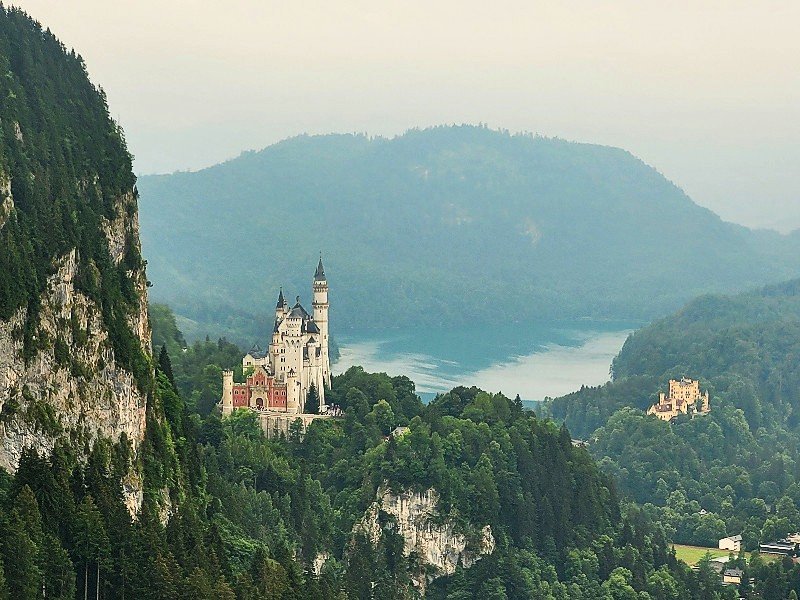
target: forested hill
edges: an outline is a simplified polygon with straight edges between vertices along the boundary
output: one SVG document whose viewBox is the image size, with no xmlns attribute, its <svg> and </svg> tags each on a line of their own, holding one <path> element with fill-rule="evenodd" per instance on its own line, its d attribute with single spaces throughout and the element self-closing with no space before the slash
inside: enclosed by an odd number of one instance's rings
<svg viewBox="0 0 800 600">
<path fill-rule="evenodd" d="M 306 299 L 318 251 L 322 250 L 331 285 L 332 317 L 339 328 L 352 326 L 380 328 L 426 324 L 574 317 L 648 318 L 665 314 L 698 293 L 741 289 L 800 275 L 794 252 L 799 238 L 751 230 L 725 222 L 695 203 L 659 173 L 624 150 L 462 126 L 414 130 L 392 139 L 348 135 L 300 136 L 201 171 L 140 178 L 142 236 L 155 300 L 169 303 L 179 315 L 201 322 L 200 333 L 225 334 L 251 343 L 253 318 L 270 315 L 279 286 Z"/>
<path fill-rule="evenodd" d="M 574 433 L 585 437 L 604 423 L 612 413 L 623 406 L 649 407 L 670 378 L 685 376 L 700 378 L 704 385 L 723 379 L 747 383 L 762 399 L 757 408 L 741 398 L 739 402 L 754 429 L 761 425 L 763 412 L 767 411 L 781 423 L 795 426 L 800 423 L 800 315 L 800 279 L 733 296 L 711 295 L 699 297 L 674 314 L 637 331 L 628 338 L 612 364 L 613 383 L 597 388 L 588 388 L 551 401 L 553 415 L 565 421 Z M 605 400 L 594 402 L 596 394 L 609 393 Z"/>
<path fill-rule="evenodd" d="M 184 361 L 171 362 L 166 348 L 160 352 L 151 410 L 164 417 L 150 420 L 144 462 L 145 500 L 135 522 L 124 509 L 118 471 L 128 459 L 123 445 L 96 444 L 85 464 L 66 443 L 46 457 L 28 449 L 13 477 L 0 473 L 0 598 L 56 598 L 67 600 L 78 597 L 212 600 L 301 599 L 318 600 L 413 600 L 417 598 L 584 600 L 707 598 L 733 600 L 733 590 L 724 591 L 717 576 L 707 568 L 696 575 L 670 552 L 662 529 L 633 506 L 621 506 L 609 479 L 600 472 L 585 449 L 574 447 L 567 430 L 523 410 L 520 400 L 461 386 L 423 406 L 409 378 L 366 373 L 357 366 L 334 378 L 329 398 L 346 410 L 344 418 L 314 421 L 303 437 L 295 426 L 287 438 L 265 440 L 255 411 L 241 410 L 222 420 L 217 411 L 201 417 L 182 396 L 177 381 L 185 380 Z M 419 505 L 422 498 L 436 499 L 421 512 L 401 515 L 391 507 Z M 434 561 L 454 558 L 461 564 L 448 577 Z M 156 330 L 156 339 L 183 341 L 179 330 Z M 167 499 L 170 512 L 157 509 Z"/>
<path fill-rule="evenodd" d="M 655 517 L 672 528 L 675 541 L 712 545 L 725 534 L 743 534 L 747 547 L 754 548 L 760 540 L 773 540 L 800 528 L 800 280 L 734 296 L 703 296 L 691 302 L 684 309 L 631 335 L 613 363 L 614 382 L 595 388 L 586 388 L 551 402 L 551 415 L 566 422 L 574 434 L 592 439 L 591 451 L 617 479 L 622 490 L 641 503 L 652 503 Z M 669 379 L 684 376 L 700 378 L 701 388 L 711 391 L 711 415 L 665 423 L 643 412 L 666 387 Z"/>
<path fill-rule="evenodd" d="M 26 445 L 49 451 L 60 436 L 88 449 L 98 437 L 127 438 L 135 451 L 144 436 L 146 399 L 153 386 L 145 270 L 139 246 L 135 179 L 122 131 L 110 117 L 104 92 L 89 81 L 83 59 L 21 10 L 0 6 L 0 271 L 0 466 L 14 469 Z M 130 499 L 136 505 L 136 485 L 130 484 Z"/>
</svg>

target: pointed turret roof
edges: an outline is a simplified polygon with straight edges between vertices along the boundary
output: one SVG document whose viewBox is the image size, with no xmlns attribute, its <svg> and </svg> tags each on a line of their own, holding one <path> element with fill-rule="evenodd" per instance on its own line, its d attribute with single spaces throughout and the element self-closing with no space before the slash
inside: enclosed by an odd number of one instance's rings
<svg viewBox="0 0 800 600">
<path fill-rule="evenodd" d="M 276 308 L 282 308 L 287 304 L 283 294 L 282 292 L 282 288 L 281 286 L 280 290 Z"/>
<path fill-rule="evenodd" d="M 267 355 L 267 351 L 261 349 L 261 348 L 256 342 L 248 353 L 252 358 L 257 359 L 263 358 Z"/>
<path fill-rule="evenodd" d="M 314 277 L 314 281 L 325 281 L 326 278 L 322 261 L 322 256 L 320 255 L 319 261 Z"/>
<path fill-rule="evenodd" d="M 300 303 L 299 295 L 296 300 L 296 303 L 289 312 L 287 316 L 289 318 L 300 318 L 305 319 L 309 318 L 309 314 Z"/>
</svg>

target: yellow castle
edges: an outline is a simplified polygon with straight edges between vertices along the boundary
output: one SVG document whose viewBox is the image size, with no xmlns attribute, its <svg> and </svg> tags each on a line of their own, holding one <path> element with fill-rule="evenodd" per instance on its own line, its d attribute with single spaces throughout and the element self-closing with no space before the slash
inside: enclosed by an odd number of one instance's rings
<svg viewBox="0 0 800 600">
<path fill-rule="evenodd" d="M 698 381 L 685 377 L 679 380 L 669 380 L 669 393 L 660 392 L 659 401 L 648 409 L 647 414 L 655 415 L 662 420 L 669 421 L 681 414 L 693 415 L 710 413 L 709 392 L 701 393 Z"/>
</svg>

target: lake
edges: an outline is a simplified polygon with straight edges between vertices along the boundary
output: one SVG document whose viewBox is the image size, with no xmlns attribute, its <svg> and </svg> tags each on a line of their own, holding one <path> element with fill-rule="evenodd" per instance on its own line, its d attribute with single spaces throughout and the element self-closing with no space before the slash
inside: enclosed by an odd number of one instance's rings
<svg viewBox="0 0 800 600">
<path fill-rule="evenodd" d="M 506 396 L 513 397 L 517 394 L 525 401 L 539 401 L 547 396 L 556 397 L 578 389 L 583 385 L 598 385 L 608 381 L 610 363 L 637 324 L 580 321 L 530 324 L 511 323 L 498 326 L 464 327 L 460 329 L 426 329 L 378 334 L 374 332 L 351 332 L 335 335 L 340 348 L 340 358 L 332 367 L 336 375 L 353 365 L 359 365 L 369 372 L 385 372 L 391 375 L 406 375 L 415 382 L 419 394 L 426 400 L 457 385 L 476 386 L 491 392 L 502 391 Z"/>
</svg>

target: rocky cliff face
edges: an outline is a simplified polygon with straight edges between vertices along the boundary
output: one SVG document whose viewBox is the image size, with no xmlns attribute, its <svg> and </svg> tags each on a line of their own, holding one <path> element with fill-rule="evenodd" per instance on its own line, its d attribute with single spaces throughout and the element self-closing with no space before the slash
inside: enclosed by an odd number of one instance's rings
<svg viewBox="0 0 800 600">
<path fill-rule="evenodd" d="M 104 92 L 90 81 L 82 58 L 20 10 L 0 8 L 0 133 L 0 467 L 14 472 L 26 447 L 46 456 L 61 439 L 80 460 L 102 438 L 131 445 L 133 463 L 123 484 L 129 510 L 134 513 L 142 498 L 138 452 L 145 435 L 146 404 L 154 384 L 147 305 L 147 282 L 140 250 L 136 182 L 122 129 L 111 119 Z"/>
<path fill-rule="evenodd" d="M 415 587 L 423 594 L 428 583 L 437 577 L 454 574 L 457 566 L 469 567 L 484 555 L 492 554 L 495 547 L 495 541 L 489 525 L 475 531 L 459 531 L 453 519 L 437 512 L 438 494 L 433 488 L 422 492 L 408 490 L 395 495 L 388 488 L 381 488 L 378 492 L 378 498 L 369 508 L 361 522 L 356 526 L 361 528 L 373 544 L 377 544 L 382 536 L 381 513 L 385 513 L 393 523 L 394 530 L 404 538 L 404 555 L 409 556 L 412 552 L 417 555 L 423 570 L 412 575 Z"/>
<path fill-rule="evenodd" d="M 11 194 L 10 179 L 3 177 L 2 173 L 0 173 L 0 230 L 4 226 L 12 211 L 14 206 L 13 199 Z"/>
<path fill-rule="evenodd" d="M 120 264 L 131 246 L 135 247 L 136 254 L 141 254 L 137 199 L 134 191 L 130 191 L 122 196 L 116 204 L 114 220 L 104 220 L 104 233 L 108 241 L 110 255 L 115 267 Z M 151 333 L 147 309 L 148 302 L 147 295 L 147 280 L 144 265 L 135 269 L 127 270 L 126 275 L 134 285 L 139 301 L 137 309 L 130 314 L 127 320 L 129 328 L 149 354 L 151 350 Z"/>
<path fill-rule="evenodd" d="M 38 314 L 34 327 L 38 351 L 26 363 L 23 353 L 23 329 L 28 318 L 27 307 L 20 308 L 8 321 L 0 321 L 0 466 L 14 472 L 24 448 L 34 448 L 41 453 L 51 451 L 58 438 L 65 437 L 74 447 L 90 447 L 100 436 L 114 440 L 127 439 L 135 452 L 144 437 L 146 397 L 131 373 L 118 365 L 99 305 L 76 288 L 78 272 L 78 252 L 74 249 L 58 259 L 39 302 Z M 118 266 L 131 246 L 139 247 L 138 224 L 135 193 L 131 192 L 117 199 L 115 218 L 105 222 L 104 230 L 112 262 Z M 147 314 L 147 284 L 143 267 L 125 273 L 139 296 L 139 308 L 128 315 L 128 326 L 149 355 L 150 332 Z M 141 503 L 141 483 L 137 475 L 133 474 L 123 484 L 129 509 L 134 512 Z M 10 187 L 7 181 L 0 189 L 0 228 L 9 217 L 14 218 Z"/>
</svg>

